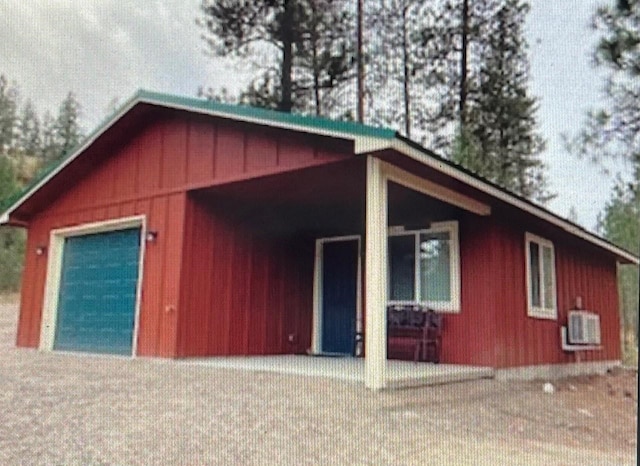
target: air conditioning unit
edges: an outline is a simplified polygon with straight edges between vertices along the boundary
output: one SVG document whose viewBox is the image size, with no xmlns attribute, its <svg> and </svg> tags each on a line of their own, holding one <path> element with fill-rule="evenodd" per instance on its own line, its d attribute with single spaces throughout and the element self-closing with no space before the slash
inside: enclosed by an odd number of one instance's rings
<svg viewBox="0 0 640 466">
<path fill-rule="evenodd" d="M 574 344 L 593 344 L 598 345 L 601 343 L 600 324 L 599 314 L 587 311 L 570 311 L 568 315 L 568 333 L 569 343 Z"/>
</svg>

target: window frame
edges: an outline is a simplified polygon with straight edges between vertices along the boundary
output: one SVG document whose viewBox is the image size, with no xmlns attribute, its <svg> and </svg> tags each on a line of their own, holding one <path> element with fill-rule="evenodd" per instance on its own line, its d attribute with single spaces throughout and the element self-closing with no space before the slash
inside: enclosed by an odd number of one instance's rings
<svg viewBox="0 0 640 466">
<path fill-rule="evenodd" d="M 556 268 L 555 249 L 554 245 L 551 241 L 528 232 L 525 232 L 525 260 L 526 278 L 527 306 L 527 316 L 534 318 L 557 320 L 558 315 L 557 294 L 557 275 Z M 532 243 L 538 245 L 539 251 L 538 260 L 539 280 L 540 284 L 539 291 L 540 295 L 539 297 L 540 306 L 533 306 L 533 294 L 531 263 L 531 253 L 530 248 Z M 543 248 L 547 247 L 551 250 L 551 294 L 553 307 L 549 308 L 545 306 L 545 284 L 544 257 Z"/>
<path fill-rule="evenodd" d="M 389 249 L 389 238 L 400 236 L 414 236 L 414 300 L 391 300 L 391 251 L 388 252 L 387 279 L 388 305 L 415 305 L 426 306 L 441 312 L 454 313 L 460 313 L 460 262 L 459 227 L 458 221 L 445 221 L 441 222 L 433 222 L 430 228 L 425 229 L 411 230 L 395 227 L 390 227 L 387 237 L 387 245 Z M 450 242 L 449 249 L 450 285 L 451 299 L 447 301 L 420 301 L 421 290 L 420 281 L 421 277 L 420 270 L 420 234 L 448 233 Z"/>
</svg>

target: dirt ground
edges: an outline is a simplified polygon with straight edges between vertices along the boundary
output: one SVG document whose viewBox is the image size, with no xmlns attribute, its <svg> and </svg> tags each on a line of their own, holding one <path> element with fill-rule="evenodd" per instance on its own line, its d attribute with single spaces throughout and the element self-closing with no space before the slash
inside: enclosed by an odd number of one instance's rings
<svg viewBox="0 0 640 466">
<path fill-rule="evenodd" d="M 637 409 L 637 371 L 618 370 L 606 376 L 573 378 L 553 381 L 556 391 L 551 395 L 542 391 L 543 382 L 502 382 L 487 380 L 415 389 L 372 393 L 359 385 L 326 379 L 229 370 L 191 365 L 183 362 L 45 353 L 14 347 L 17 304 L 0 300 L 0 465 L 144 465 L 177 464 L 317 465 L 501 464 L 636 465 Z"/>
</svg>

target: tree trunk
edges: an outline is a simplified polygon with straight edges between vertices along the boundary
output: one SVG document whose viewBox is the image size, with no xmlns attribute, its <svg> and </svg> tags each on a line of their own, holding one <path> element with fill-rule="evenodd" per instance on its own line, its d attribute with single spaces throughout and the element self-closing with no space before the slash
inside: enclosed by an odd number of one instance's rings
<svg viewBox="0 0 640 466">
<path fill-rule="evenodd" d="M 405 123 L 405 134 L 409 139 L 411 135 L 410 90 L 410 77 L 409 62 L 408 64 L 409 57 L 407 33 L 407 19 L 408 5 L 404 5 L 402 12 L 402 38 L 403 58 L 404 78 L 403 83 L 404 101 Z"/>
<path fill-rule="evenodd" d="M 357 120 L 360 124 L 364 122 L 364 68 L 363 45 L 363 0 L 358 0 L 357 3 Z"/>
<path fill-rule="evenodd" d="M 291 112 L 292 106 L 292 77 L 293 45 L 293 33 L 294 21 L 293 16 L 294 0 L 284 0 L 284 7 L 282 27 L 283 58 L 281 72 L 281 97 L 279 106 L 279 110 L 285 112 Z"/>
<path fill-rule="evenodd" d="M 313 86 L 315 106 L 315 112 L 317 116 L 321 116 L 320 87 L 319 79 L 321 70 L 318 61 L 318 13 L 314 2 L 311 2 L 311 6 L 313 15 L 311 34 L 312 59 L 313 75 Z"/>
<path fill-rule="evenodd" d="M 459 115 L 461 128 L 464 128 L 466 124 L 466 104 L 468 89 L 467 77 L 468 67 L 468 56 L 469 22 L 469 7 L 468 0 L 463 0 L 462 9 L 462 25 L 461 32 L 462 36 L 460 70 L 459 106 Z"/>
</svg>

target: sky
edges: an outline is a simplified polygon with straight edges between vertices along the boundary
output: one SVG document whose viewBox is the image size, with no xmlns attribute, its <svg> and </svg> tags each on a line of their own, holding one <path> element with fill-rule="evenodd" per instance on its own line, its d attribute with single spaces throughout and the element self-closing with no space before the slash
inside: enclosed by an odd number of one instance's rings
<svg viewBox="0 0 640 466">
<path fill-rule="evenodd" d="M 40 114 L 49 111 L 55 114 L 61 101 L 69 91 L 74 91 L 83 107 L 82 123 L 88 133 L 113 109 L 114 102 L 124 102 L 139 88 L 188 96 L 195 96 L 199 87 L 233 82 L 237 71 L 229 62 L 208 56 L 200 30 L 195 24 L 200 0 L 0 0 L 0 73 L 18 84 L 21 96 L 32 100 Z M 531 77 L 530 90 L 539 100 L 538 121 L 547 145 L 543 158 L 547 166 L 551 191 L 558 195 L 547 207 L 561 216 L 567 217 L 572 206 L 576 209 L 579 223 L 592 230 L 611 192 L 613 177 L 602 174 L 601 169 L 568 153 L 564 146 L 562 134 L 572 135 L 578 132 L 586 111 L 599 105 L 602 76 L 591 64 L 591 53 L 595 39 L 587 26 L 595 6 L 607 0 L 530 0 L 531 8 L 526 29 L 530 48 Z M 612 165 L 613 171 L 623 171 L 624 166 Z"/>
</svg>

